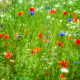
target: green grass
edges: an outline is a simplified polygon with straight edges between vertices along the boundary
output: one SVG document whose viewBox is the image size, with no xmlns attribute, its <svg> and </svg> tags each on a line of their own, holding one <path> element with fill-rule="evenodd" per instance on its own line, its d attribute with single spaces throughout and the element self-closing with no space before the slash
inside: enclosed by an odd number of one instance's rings
<svg viewBox="0 0 80 80">
<path fill-rule="evenodd" d="M 70 1 L 68 0 L 46 0 L 43 1 L 39 0 L 34 0 L 34 5 L 32 5 L 30 4 L 31 0 L 23 0 L 22 4 L 21 2 L 20 4 L 18 0 L 12 0 L 12 5 L 8 5 L 7 3 L 7 7 L 4 9 L 7 11 L 3 12 L 2 11 L 3 7 L 4 8 L 3 4 L 0 4 L 1 6 L 0 11 L 0 15 L 2 15 L 4 14 L 4 18 L 0 16 L 0 25 L 2 24 L 4 25 L 4 29 L 0 26 L 1 29 L 0 34 L 2 33 L 5 34 L 10 35 L 10 37 L 9 39 L 3 38 L 5 37 L 0 38 L 0 80 L 42 80 L 60 80 L 60 77 L 62 74 L 61 70 L 60 72 L 61 67 L 59 63 L 60 61 L 67 60 L 68 62 L 68 68 L 66 68 L 70 71 L 68 73 L 64 73 L 67 75 L 64 77 L 68 78 L 65 80 L 79 80 L 80 78 L 80 45 L 77 45 L 76 42 L 77 39 L 80 39 L 80 22 L 74 22 L 74 16 L 72 16 L 73 12 L 77 11 L 76 12 L 77 14 L 77 18 L 80 19 L 80 11 L 79 13 L 80 7 L 80 1 L 78 0 L 74 0 L 70 5 Z M 31 52 L 32 48 L 34 51 L 35 47 L 40 47 L 41 49 L 41 51 L 40 52 L 36 52 L 36 55 L 32 54 Z M 48 13 L 51 11 L 49 9 L 45 9 L 46 6 L 48 6 L 52 9 L 56 8 L 54 9 L 57 11 L 56 14 L 52 14 Z M 6 57 L 3 53 L 5 52 L 8 51 L 11 53 L 11 56 L 8 60 Z M 31 15 L 29 12 L 31 7 L 34 7 L 36 11 L 34 15 Z M 66 33 L 68 30 L 68 34 L 66 34 L 67 35 L 61 37 L 58 32 L 62 32 Z M 62 47 L 57 44 L 58 39 L 65 45 Z M 43 35 L 43 39 L 38 38 L 38 34 L 40 33 L 44 34 Z M 15 33 L 19 33 L 17 34 L 24 36 L 20 38 L 16 37 L 15 38 Z M 19 16 L 18 13 L 19 11 L 23 11 L 23 16 Z M 73 24 L 67 20 L 69 19 L 67 18 L 72 18 L 73 20 Z M 5 47 L 5 46 L 4 42 L 8 42 L 10 44 Z M 67 11 L 68 13 L 66 16 L 65 14 L 64 16 L 63 11 Z M 46 39 L 49 41 L 45 43 L 44 44 L 43 40 L 44 39 Z M 71 36 L 73 37 L 73 40 L 71 40 L 67 39 Z M 28 35 L 25 31 L 26 29 L 29 29 Z M 79 62 L 79 64 L 74 64 L 74 62 Z M 48 18 L 47 20 L 47 16 L 50 16 L 49 20 Z M 75 28 L 71 28 L 71 26 L 75 26 Z M 75 32 L 76 36 L 74 36 L 73 32 Z M 46 72 L 50 73 L 48 74 L 50 75 L 46 75 Z M 47 27 L 47 29 L 42 29 L 45 27 Z M 56 5 L 59 5 L 59 7 L 54 6 Z M 14 62 L 9 61 L 11 60 L 14 60 Z M 47 38 L 47 35 L 51 36 Z M 40 8 L 43 6 L 43 7 L 41 10 Z M 65 4 L 62 3 L 66 2 L 65 3 Z M 62 22 L 59 21 L 62 20 Z M 54 51 L 54 53 L 51 52 Z M 56 56 L 54 54 L 55 52 Z M 38 11 L 36 10 L 39 9 Z M 66 25 L 69 24 L 68 26 Z"/>
</svg>

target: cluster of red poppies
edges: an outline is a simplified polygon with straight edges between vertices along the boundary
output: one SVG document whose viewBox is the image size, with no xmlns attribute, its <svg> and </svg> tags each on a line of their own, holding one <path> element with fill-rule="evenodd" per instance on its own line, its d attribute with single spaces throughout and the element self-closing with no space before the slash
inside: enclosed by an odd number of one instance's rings
<svg viewBox="0 0 80 80">
<path fill-rule="evenodd" d="M 1 34 L 0 33 L 0 38 L 4 36 L 6 38 L 10 38 L 10 36 L 6 34 L 5 35 Z"/>
<path fill-rule="evenodd" d="M 77 15 L 76 17 L 77 13 L 73 13 L 75 23 L 76 22 L 78 21 Z M 55 15 L 57 11 L 52 9 L 50 10 L 50 14 L 54 13 Z M 63 14 L 67 15 L 69 13 L 66 11 L 64 11 Z"/>
<path fill-rule="evenodd" d="M 36 54 L 36 51 L 39 52 L 41 51 L 41 48 L 40 47 L 36 47 L 35 50 L 31 50 L 32 55 L 33 54 Z"/>
<path fill-rule="evenodd" d="M 68 64 L 68 61 L 64 60 L 66 61 L 62 60 L 64 61 L 60 61 L 60 64 L 62 68 L 67 68 L 68 66 L 67 62 Z M 64 72 L 61 76 L 61 78 L 64 78 L 66 74 Z"/>
</svg>

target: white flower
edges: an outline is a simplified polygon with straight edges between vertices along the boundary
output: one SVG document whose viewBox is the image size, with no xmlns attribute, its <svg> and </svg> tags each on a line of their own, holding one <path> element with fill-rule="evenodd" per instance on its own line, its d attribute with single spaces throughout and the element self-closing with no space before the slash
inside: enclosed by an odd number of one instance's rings
<svg viewBox="0 0 80 80">
<path fill-rule="evenodd" d="M 52 49 L 57 49 L 57 46 L 56 46 Z"/>
<path fill-rule="evenodd" d="M 61 71 L 62 72 L 68 73 L 70 71 L 66 68 L 62 68 Z"/>
<path fill-rule="evenodd" d="M 71 26 L 71 29 L 75 29 L 75 26 Z"/>
<path fill-rule="evenodd" d="M 70 26 L 73 28 L 75 28 L 75 26 Z"/>
<path fill-rule="evenodd" d="M 7 55 L 5 52 L 2 54 Z"/>
<path fill-rule="evenodd" d="M 72 1 L 69 2 L 72 6 L 73 2 Z"/>
<path fill-rule="evenodd" d="M 56 3 L 55 7 L 59 7 Z"/>
<path fill-rule="evenodd" d="M 68 34 L 68 36 L 71 36 L 71 34 Z"/>
<path fill-rule="evenodd" d="M 34 2 L 34 0 L 30 1 L 33 2 Z"/>
<path fill-rule="evenodd" d="M 26 50 L 30 50 L 32 49 L 28 49 Z"/>
<path fill-rule="evenodd" d="M 22 4 L 22 0 L 18 0 L 20 4 L 21 2 Z"/>
<path fill-rule="evenodd" d="M 62 22 L 62 20 L 59 21 Z"/>
<path fill-rule="evenodd" d="M 9 60 L 12 62 L 14 62 L 14 60 Z"/>
<path fill-rule="evenodd" d="M 69 31 L 66 31 L 65 35 L 66 33 L 66 35 L 69 34 Z"/>
<path fill-rule="evenodd" d="M 66 24 L 66 26 L 69 26 L 71 24 Z"/>
<path fill-rule="evenodd" d="M 47 19 L 50 19 L 50 15 L 49 16 L 48 14 Z"/>
<path fill-rule="evenodd" d="M 4 17 L 4 15 L 0 15 L 2 17 Z"/>
<path fill-rule="evenodd" d="M 71 24 L 75 24 L 72 22 L 71 20 Z"/>
</svg>

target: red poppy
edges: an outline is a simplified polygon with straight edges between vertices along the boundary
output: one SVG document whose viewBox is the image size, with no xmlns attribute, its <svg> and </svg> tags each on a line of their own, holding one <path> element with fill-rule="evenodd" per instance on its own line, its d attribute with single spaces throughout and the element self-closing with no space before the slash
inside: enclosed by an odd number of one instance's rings
<svg viewBox="0 0 80 80">
<path fill-rule="evenodd" d="M 73 37 L 70 36 L 69 39 L 72 40 L 73 40 Z"/>
<path fill-rule="evenodd" d="M 5 34 L 4 37 L 6 38 L 10 38 L 10 36 Z"/>
<path fill-rule="evenodd" d="M 74 21 L 77 22 L 78 19 L 75 15 Z"/>
<path fill-rule="evenodd" d="M 32 11 L 36 12 L 34 8 L 30 8 L 30 11 Z"/>
<path fill-rule="evenodd" d="M 76 16 L 77 15 L 76 11 L 74 14 L 73 12 L 73 16 Z"/>
<path fill-rule="evenodd" d="M 64 46 L 62 42 L 57 42 L 58 45 L 63 47 Z"/>
<path fill-rule="evenodd" d="M 62 12 L 66 15 L 68 12 L 66 11 Z"/>
<path fill-rule="evenodd" d="M 8 54 L 6 56 L 6 58 L 10 58 L 11 57 L 11 53 L 7 51 L 4 53 Z"/>
<path fill-rule="evenodd" d="M 0 34 L 0 37 L 3 37 L 3 34 Z"/>
<path fill-rule="evenodd" d="M 64 78 L 65 76 L 65 74 L 63 73 L 60 78 Z"/>
<path fill-rule="evenodd" d="M 49 75 L 48 71 L 47 73 L 46 71 L 46 75 Z"/>
<path fill-rule="evenodd" d="M 31 52 L 32 54 L 36 54 L 35 50 L 31 50 Z"/>
<path fill-rule="evenodd" d="M 42 39 L 43 35 L 42 33 L 38 33 L 40 34 L 37 36 L 41 37 L 39 38 Z"/>
<path fill-rule="evenodd" d="M 38 51 L 36 52 L 40 52 L 41 50 L 41 48 L 39 47 L 37 47 L 34 49 Z"/>
<path fill-rule="evenodd" d="M 18 35 L 20 34 L 16 33 L 15 33 L 16 38 L 17 36 Z"/>
<path fill-rule="evenodd" d="M 19 11 L 18 14 L 18 15 L 23 16 L 23 11 Z"/>
<path fill-rule="evenodd" d="M 67 65 L 68 61 L 64 60 L 66 61 L 60 61 L 60 64 L 62 68 L 67 68 L 68 67 L 68 63 Z"/>
<path fill-rule="evenodd" d="M 79 45 L 80 45 L 80 40 L 76 40 L 76 44 Z"/>
<path fill-rule="evenodd" d="M 56 14 L 56 10 L 51 9 L 50 11 L 50 15 L 52 13 L 54 13 Z"/>
</svg>

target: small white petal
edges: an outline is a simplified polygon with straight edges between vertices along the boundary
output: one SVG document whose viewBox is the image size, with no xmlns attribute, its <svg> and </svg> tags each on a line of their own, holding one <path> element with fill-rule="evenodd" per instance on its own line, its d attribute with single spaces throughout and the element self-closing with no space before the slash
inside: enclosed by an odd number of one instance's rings
<svg viewBox="0 0 80 80">
<path fill-rule="evenodd" d="M 2 54 L 7 55 L 5 52 Z"/>
<path fill-rule="evenodd" d="M 9 60 L 12 62 L 14 62 L 14 60 Z"/>
<path fill-rule="evenodd" d="M 59 21 L 62 22 L 62 20 Z"/>
</svg>

